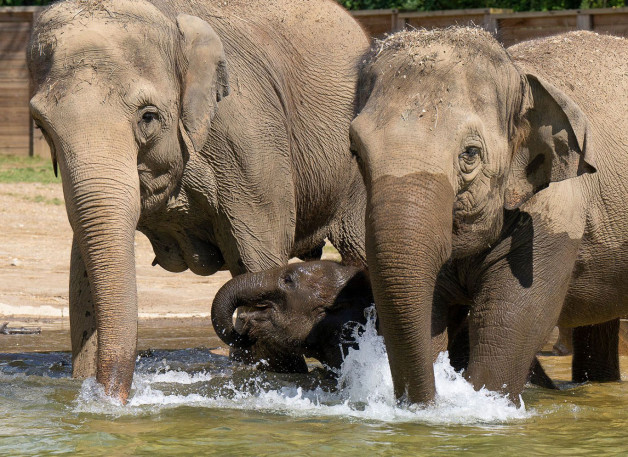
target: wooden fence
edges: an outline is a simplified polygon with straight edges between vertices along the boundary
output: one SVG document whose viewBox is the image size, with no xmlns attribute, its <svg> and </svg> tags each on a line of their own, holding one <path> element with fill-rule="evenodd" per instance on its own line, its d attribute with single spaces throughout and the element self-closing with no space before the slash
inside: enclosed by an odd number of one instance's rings
<svg viewBox="0 0 628 457">
<path fill-rule="evenodd" d="M 394 10 L 372 10 L 351 12 L 371 36 L 377 37 L 407 28 L 429 28 L 473 24 L 483 27 L 495 35 L 504 45 L 508 46 L 528 39 L 543 37 L 573 30 L 588 30 L 628 37 L 628 7 L 618 8 L 519 13 L 501 9 L 480 9 L 427 12 L 405 12 Z M 48 149 L 39 131 L 33 129 L 28 110 L 29 82 L 25 59 L 27 42 L 34 16 L 38 13 L 40 7 L 0 7 L 0 154 L 27 155 L 49 155 Z"/>
</svg>

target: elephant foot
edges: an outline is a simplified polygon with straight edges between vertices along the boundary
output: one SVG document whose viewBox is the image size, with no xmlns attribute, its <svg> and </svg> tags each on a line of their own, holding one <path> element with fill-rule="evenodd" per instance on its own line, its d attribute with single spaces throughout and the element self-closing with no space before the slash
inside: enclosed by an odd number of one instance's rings
<svg viewBox="0 0 628 457">
<path fill-rule="evenodd" d="M 578 327 L 573 330 L 573 347 L 572 378 L 574 382 L 609 382 L 621 380 L 618 348 L 620 319 L 615 319 L 607 322 L 595 325 Z"/>
<path fill-rule="evenodd" d="M 531 367 L 528 380 L 532 384 L 541 387 L 549 389 L 558 389 L 554 382 L 552 380 L 546 373 L 544 369 L 536 356 Z"/>
<path fill-rule="evenodd" d="M 572 329 L 567 328 L 559 327 L 559 335 L 557 340 L 553 347 L 552 354 L 558 356 L 564 356 L 573 354 L 572 333 Z"/>
</svg>

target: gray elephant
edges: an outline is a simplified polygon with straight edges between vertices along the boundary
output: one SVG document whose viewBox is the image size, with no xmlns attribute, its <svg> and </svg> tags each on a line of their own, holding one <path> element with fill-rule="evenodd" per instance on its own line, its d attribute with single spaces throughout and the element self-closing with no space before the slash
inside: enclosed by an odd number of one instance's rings
<svg viewBox="0 0 628 457">
<path fill-rule="evenodd" d="M 397 397 L 413 403 L 430 402 L 435 393 L 429 337 L 443 332 L 447 313 L 468 308 L 470 350 L 467 377 L 475 386 L 505 392 L 516 402 L 534 357 L 555 325 L 574 329 L 573 380 L 619 380 L 617 340 L 619 318 L 628 310 L 628 181 L 628 45 L 625 39 L 581 31 L 523 43 L 506 50 L 489 34 L 476 28 L 455 28 L 443 30 L 402 32 L 376 44 L 365 58 L 360 77 L 359 113 L 351 126 L 351 138 L 367 188 L 366 239 L 367 259 L 380 326 L 387 348 Z"/>
<path fill-rule="evenodd" d="M 320 257 L 324 238 L 329 237 L 348 264 L 364 262 L 364 217 L 365 195 L 362 180 L 349 148 L 349 124 L 354 112 L 357 60 L 369 44 L 359 25 L 333 1 L 268 0 L 248 1 L 107 0 L 92 2 L 74 0 L 55 3 L 37 18 L 29 47 L 28 62 L 35 92 L 30 102 L 32 116 L 49 143 L 55 169 L 60 168 L 69 220 L 74 231 L 70 279 L 70 309 L 74 377 L 96 376 L 108 394 L 126 401 L 134 369 L 137 322 L 137 299 L 133 240 L 136 228 L 148 236 L 156 254 L 155 263 L 172 272 L 188 269 L 203 276 L 226 268 L 234 275 L 284 264 L 293 256 Z"/>
<path fill-rule="evenodd" d="M 304 357 L 313 357 L 331 368 L 340 368 L 346 348 L 356 346 L 352 336 L 356 325 L 366 324 L 365 309 L 374 304 L 368 275 L 363 269 L 325 260 L 291 264 L 260 272 L 242 274 L 227 282 L 216 294 L 212 307 L 212 324 L 218 336 L 232 347 L 243 350 L 261 340 L 264 347 L 274 348 L 271 356 L 265 358 L 265 368 L 281 372 L 308 372 Z M 232 318 L 237 309 L 242 310 L 235 323 Z"/>
<path fill-rule="evenodd" d="M 359 349 L 355 336 L 361 326 L 366 324 L 365 310 L 374 304 L 370 281 L 366 270 L 329 261 L 300 262 L 260 272 L 243 274 L 228 281 L 217 293 L 212 306 L 212 323 L 217 335 L 233 348 L 243 350 L 260 341 L 265 347 L 274 349 L 259 368 L 280 372 L 303 373 L 309 372 L 303 357 L 314 357 L 329 368 L 339 369 L 349 348 Z M 459 313 L 448 315 L 446 339 L 439 335 L 432 343 L 433 360 L 440 351 L 449 350 L 451 364 L 458 370 L 466 369 L 469 360 L 467 317 Z M 535 357 L 529 373 L 529 381 L 539 387 L 556 388 Z M 235 322 L 233 317 L 236 310 L 242 310 Z"/>
</svg>

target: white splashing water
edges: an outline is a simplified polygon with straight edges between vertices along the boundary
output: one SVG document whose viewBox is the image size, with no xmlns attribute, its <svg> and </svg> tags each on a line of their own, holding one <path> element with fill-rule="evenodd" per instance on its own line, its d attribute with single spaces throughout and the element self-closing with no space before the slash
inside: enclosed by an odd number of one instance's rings
<svg viewBox="0 0 628 457">
<path fill-rule="evenodd" d="M 330 393 L 319 386 L 310 390 L 295 386 L 273 386 L 259 378 L 253 378 L 244 386 L 237 386 L 226 374 L 194 373 L 169 370 L 167 366 L 155 373 L 136 372 L 134 378 L 134 392 L 127 406 L 122 406 L 104 395 L 102 388 L 92 379 L 84 381 L 75 409 L 79 412 L 120 415 L 147 413 L 170 407 L 189 406 L 257 411 L 301 417 L 345 417 L 370 421 L 399 422 L 417 422 L 441 424 L 475 424 L 498 423 L 531 417 L 535 411 L 526 411 L 524 405 L 517 407 L 504 396 L 484 389 L 478 391 L 450 366 L 447 352 L 441 353 L 434 365 L 437 398 L 430 406 L 397 407 L 383 338 L 377 334 L 374 308 L 368 312 L 368 323 L 355 335 L 359 344 L 359 350 L 350 349 L 342 365 L 338 378 L 338 388 Z M 218 382 L 220 389 L 202 389 L 210 381 Z M 183 393 L 178 393 L 179 386 L 186 386 Z"/>
</svg>

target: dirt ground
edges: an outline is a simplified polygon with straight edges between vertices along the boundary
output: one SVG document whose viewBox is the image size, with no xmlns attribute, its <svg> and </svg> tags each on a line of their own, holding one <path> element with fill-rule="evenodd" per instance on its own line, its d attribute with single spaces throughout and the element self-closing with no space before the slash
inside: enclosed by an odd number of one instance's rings
<svg viewBox="0 0 628 457">
<path fill-rule="evenodd" d="M 26 183 L 0 184 L 0 316 L 6 318 L 25 317 L 46 320 L 68 320 L 68 287 L 69 267 L 72 233 L 65 211 L 61 186 L 57 184 Z M 197 276 L 188 271 L 175 274 L 150 265 L 154 257 L 148 238 L 136 231 L 136 260 L 140 318 L 208 318 L 215 293 L 230 277 L 229 272 L 221 272 L 209 277 Z"/>
</svg>

